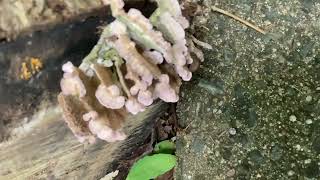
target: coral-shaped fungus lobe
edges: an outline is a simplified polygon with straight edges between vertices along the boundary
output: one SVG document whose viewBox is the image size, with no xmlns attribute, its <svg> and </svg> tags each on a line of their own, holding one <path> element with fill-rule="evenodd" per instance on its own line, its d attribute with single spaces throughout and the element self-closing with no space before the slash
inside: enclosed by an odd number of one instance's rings
<svg viewBox="0 0 320 180">
<path fill-rule="evenodd" d="M 94 70 L 100 82 L 100 84 L 97 89 L 95 93 L 95 96 L 100 103 L 101 104 L 107 108 L 114 109 L 119 109 L 123 107 L 125 103 L 125 97 L 121 95 L 121 91 L 119 87 L 117 85 L 113 84 L 112 77 L 112 73 L 106 68 L 102 66 L 97 64 L 93 64 L 92 67 Z"/>
<path fill-rule="evenodd" d="M 113 130 L 108 123 L 109 122 L 104 120 L 108 118 L 107 115 L 105 113 L 99 114 L 95 111 L 91 111 L 83 115 L 83 120 L 88 122 L 89 123 L 88 126 L 91 132 L 95 135 L 100 139 L 104 140 L 108 142 L 113 142 L 123 140 L 127 137 L 126 136 L 121 130 Z"/>
<path fill-rule="evenodd" d="M 65 120 L 71 130 L 80 142 L 94 142 L 95 137 L 110 142 L 122 140 L 126 138 L 122 128 L 127 112 L 134 115 L 145 110 L 149 106 L 158 98 L 166 102 L 177 102 L 179 99 L 179 90 L 181 83 L 181 79 L 188 82 L 192 76 L 188 66 L 194 62 L 191 55 L 190 47 L 197 50 L 193 43 L 187 40 L 185 30 L 189 26 L 189 22 L 182 16 L 181 9 L 177 0 L 157 0 L 158 7 L 148 20 L 138 9 L 130 9 L 127 13 L 123 8 L 125 3 L 121 0 L 103 0 L 104 3 L 110 5 L 115 20 L 105 27 L 98 42 L 89 54 L 83 60 L 80 69 L 74 66 L 69 62 L 63 65 L 62 69 L 64 73 L 60 83 L 62 92 L 59 96 L 59 103 L 63 110 Z"/>
<path fill-rule="evenodd" d="M 76 69 L 71 62 L 68 62 L 62 66 L 62 70 L 64 71 L 63 77 L 60 82 L 60 86 L 63 94 L 66 95 L 77 95 L 80 97 L 81 97 L 85 96 L 86 92 L 86 89 L 80 77 L 80 72 Z"/>
</svg>

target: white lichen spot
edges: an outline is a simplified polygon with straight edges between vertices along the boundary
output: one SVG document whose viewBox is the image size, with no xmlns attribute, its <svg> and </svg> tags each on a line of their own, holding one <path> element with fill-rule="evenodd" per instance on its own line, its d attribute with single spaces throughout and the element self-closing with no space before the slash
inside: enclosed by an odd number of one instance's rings
<svg viewBox="0 0 320 180">
<path fill-rule="evenodd" d="M 310 164 L 311 163 L 311 159 L 307 159 L 303 162 L 306 164 Z"/>
<path fill-rule="evenodd" d="M 216 113 L 218 110 L 219 109 L 213 109 L 213 113 Z"/>
<path fill-rule="evenodd" d="M 288 176 L 292 176 L 296 173 L 292 170 L 290 170 L 287 172 Z"/>
<path fill-rule="evenodd" d="M 311 102 L 312 100 L 312 96 L 308 95 L 306 98 L 307 103 L 308 102 Z"/>
<path fill-rule="evenodd" d="M 292 122 L 296 122 L 297 119 L 295 115 L 291 115 L 289 118 L 290 121 Z"/>
<path fill-rule="evenodd" d="M 234 128 L 230 128 L 228 132 L 229 132 L 230 135 L 235 135 L 236 133 L 236 129 Z"/>
<path fill-rule="evenodd" d="M 306 125 L 307 123 L 308 125 L 313 123 L 314 122 L 310 119 L 307 119 L 306 121 Z"/>
</svg>

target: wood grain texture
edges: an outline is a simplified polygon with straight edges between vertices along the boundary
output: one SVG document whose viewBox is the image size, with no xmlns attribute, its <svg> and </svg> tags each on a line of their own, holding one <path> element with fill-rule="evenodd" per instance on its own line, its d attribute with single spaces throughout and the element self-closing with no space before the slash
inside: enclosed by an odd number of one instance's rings
<svg viewBox="0 0 320 180">
<path fill-rule="evenodd" d="M 151 131 L 152 125 L 155 119 L 164 112 L 167 106 L 163 103 L 159 102 L 142 113 L 128 118 L 126 122 L 125 131 L 130 136 L 124 141 L 113 143 L 108 143 L 103 141 L 99 141 L 95 144 L 90 145 L 86 145 L 79 143 L 65 124 L 63 120 L 60 108 L 56 106 L 51 106 L 40 111 L 35 114 L 33 119 L 22 127 L 16 129 L 18 135 L 7 141 L 0 143 L 0 179 L 93 179 L 98 179 L 102 177 L 108 172 L 112 172 L 111 165 L 128 152 L 133 147 L 142 142 L 147 138 Z"/>
<path fill-rule="evenodd" d="M 41 30 L 45 29 L 49 26 L 53 27 L 53 26 L 66 21 L 70 22 L 78 19 L 84 19 L 90 16 L 105 16 L 106 14 L 110 15 L 110 11 L 108 10 L 107 6 L 104 6 L 101 0 L 61 0 L 57 1 L 47 0 L 17 0 L 15 1 L 8 0 L 4 1 L 0 1 L 0 39 L 14 39 L 21 33 L 29 33 L 35 30 Z M 145 2 L 142 0 L 125 0 L 126 4 L 130 4 L 136 6 Z"/>
</svg>

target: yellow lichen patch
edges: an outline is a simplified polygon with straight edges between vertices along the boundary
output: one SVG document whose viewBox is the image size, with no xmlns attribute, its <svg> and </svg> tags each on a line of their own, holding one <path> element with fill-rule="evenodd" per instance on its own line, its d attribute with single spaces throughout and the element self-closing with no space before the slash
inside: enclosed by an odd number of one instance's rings
<svg viewBox="0 0 320 180">
<path fill-rule="evenodd" d="M 26 80 L 30 79 L 32 75 L 27 66 L 26 62 L 23 62 L 21 67 L 21 71 L 20 78 Z"/>
<path fill-rule="evenodd" d="M 31 58 L 30 61 L 31 68 L 32 72 L 32 74 L 34 74 L 40 71 L 43 66 L 43 65 L 39 58 Z"/>
<path fill-rule="evenodd" d="M 20 76 L 21 79 L 25 80 L 29 80 L 32 76 L 33 75 L 40 71 L 43 66 L 43 64 L 39 58 L 38 58 L 30 57 L 32 58 L 27 58 L 27 62 L 23 62 L 21 65 Z"/>
</svg>

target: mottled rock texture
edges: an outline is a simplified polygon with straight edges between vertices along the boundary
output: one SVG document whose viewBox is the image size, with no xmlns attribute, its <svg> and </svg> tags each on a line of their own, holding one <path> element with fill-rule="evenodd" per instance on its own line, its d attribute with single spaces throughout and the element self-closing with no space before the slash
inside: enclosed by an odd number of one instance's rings
<svg viewBox="0 0 320 180">
<path fill-rule="evenodd" d="M 214 50 L 205 52 L 205 61 L 194 76 L 193 80 L 182 87 L 182 97 L 178 105 L 178 115 L 180 126 L 189 127 L 178 135 L 177 146 L 177 154 L 179 158 L 179 163 L 176 169 L 176 179 L 194 179 L 198 180 L 207 179 L 320 179 L 320 68 L 320 1 L 312 0 L 225 0 L 213 5 L 228 11 L 254 23 L 268 32 L 265 36 L 226 16 L 213 12 L 209 13 L 207 21 L 196 29 L 198 38 L 209 43 L 214 46 Z"/>
</svg>

